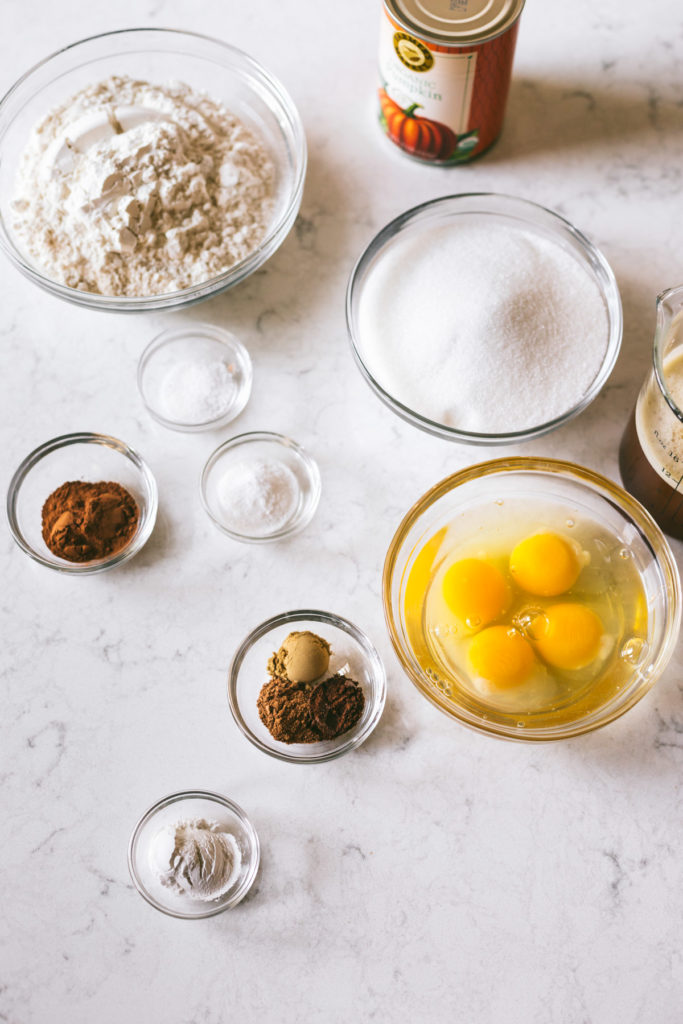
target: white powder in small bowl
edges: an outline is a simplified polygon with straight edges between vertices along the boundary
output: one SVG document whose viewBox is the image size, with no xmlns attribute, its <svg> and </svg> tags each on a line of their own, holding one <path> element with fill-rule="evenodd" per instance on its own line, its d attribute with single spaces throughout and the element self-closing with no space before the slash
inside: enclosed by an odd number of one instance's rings
<svg viewBox="0 0 683 1024">
<path fill-rule="evenodd" d="M 158 398 L 158 411 L 165 419 L 181 424 L 196 425 L 216 420 L 228 412 L 234 400 L 236 384 L 231 367 L 220 359 L 205 363 L 184 359 L 171 365 L 160 382 Z"/>
<path fill-rule="evenodd" d="M 490 434 L 529 430 L 563 415 L 579 404 L 600 370 L 608 347 L 609 325 L 606 304 L 595 279 L 561 244 L 531 231 L 497 223 L 479 224 L 420 225 L 396 237 L 370 270 L 358 306 L 359 351 L 366 368 L 384 391 L 414 412 L 437 423 L 465 431 Z"/>
<path fill-rule="evenodd" d="M 160 884 L 177 894 L 187 896 L 194 900 L 209 901 L 217 899 L 228 891 L 234 884 L 241 868 L 241 855 L 239 846 L 235 838 L 227 829 L 216 822 L 203 819 L 181 820 L 167 825 L 156 834 L 151 843 L 149 854 L 149 865 Z"/>
<path fill-rule="evenodd" d="M 272 460 L 254 459 L 238 461 L 229 466 L 216 484 L 216 496 L 224 512 L 225 524 L 231 531 L 250 537 L 264 537 L 283 529 L 292 518 L 297 510 L 300 490 L 298 480 L 290 468 L 282 462 Z"/>
</svg>

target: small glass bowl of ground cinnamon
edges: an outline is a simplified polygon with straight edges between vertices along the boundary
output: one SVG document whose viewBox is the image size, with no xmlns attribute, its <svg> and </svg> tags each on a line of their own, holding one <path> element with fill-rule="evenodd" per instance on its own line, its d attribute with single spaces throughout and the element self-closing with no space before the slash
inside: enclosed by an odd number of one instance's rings
<svg viewBox="0 0 683 1024">
<path fill-rule="evenodd" d="M 77 575 L 91 574 L 112 568 L 130 559 L 142 548 L 153 530 L 158 505 L 157 488 L 153 475 L 141 457 L 125 443 L 107 435 L 83 432 L 66 435 L 50 440 L 29 454 L 17 469 L 10 483 L 7 499 L 7 510 L 10 529 L 19 547 L 35 561 L 58 572 Z"/>
<path fill-rule="evenodd" d="M 351 622 L 331 613 L 314 610 L 298 610 L 278 615 L 257 626 L 239 646 L 231 662 L 228 675 L 228 701 L 234 720 L 247 739 L 262 751 L 278 759 L 292 763 L 307 764 L 321 763 L 338 757 L 360 746 L 368 737 L 380 719 L 386 699 L 386 681 L 384 667 L 377 651 L 365 633 Z M 291 633 L 310 631 L 330 645 L 329 665 L 323 677 L 306 687 L 305 709 L 292 700 L 286 705 L 275 706 L 288 686 L 272 676 L 273 656 Z M 264 685 L 269 682 L 274 718 L 281 712 L 281 723 L 288 728 L 272 730 L 283 740 L 276 739 L 264 722 Z M 301 726 L 300 716 L 312 713 L 313 730 L 309 736 L 304 724 L 300 733 L 303 742 L 292 742 L 291 738 Z M 359 689 L 362 694 L 360 716 L 350 715 L 351 726 L 347 729 L 343 718 L 345 711 L 351 711 Z M 341 697 L 347 680 L 349 695 L 335 707 L 335 697 Z M 295 685 L 290 696 L 301 696 Z M 343 729 L 338 735 L 324 736 L 338 730 Z M 324 706 L 325 721 L 320 717 Z"/>
</svg>

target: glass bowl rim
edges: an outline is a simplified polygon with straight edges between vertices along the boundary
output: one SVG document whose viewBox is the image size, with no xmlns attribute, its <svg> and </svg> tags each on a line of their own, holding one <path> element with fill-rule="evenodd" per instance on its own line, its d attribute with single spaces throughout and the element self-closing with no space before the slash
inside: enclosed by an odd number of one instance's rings
<svg viewBox="0 0 683 1024">
<path fill-rule="evenodd" d="M 450 475 L 435 484 L 418 499 L 403 517 L 393 535 L 385 557 L 382 575 L 382 597 L 385 620 L 391 643 L 403 670 L 420 694 L 447 716 L 477 732 L 504 739 L 538 743 L 570 738 L 596 730 L 620 717 L 640 700 L 654 685 L 665 669 L 676 647 L 681 624 L 682 604 L 681 580 L 672 550 L 664 534 L 645 508 L 623 488 L 600 473 L 570 461 L 536 456 L 514 456 L 500 458 L 469 466 Z M 526 730 L 517 730 L 469 716 L 453 705 L 441 700 L 439 695 L 426 685 L 405 654 L 397 623 L 401 620 L 391 598 L 392 580 L 398 554 L 407 535 L 424 513 L 443 496 L 472 481 L 510 470 L 522 475 L 528 471 L 551 479 L 558 476 L 584 486 L 603 500 L 617 506 L 629 519 L 649 547 L 667 585 L 664 596 L 666 603 L 666 625 L 650 676 L 620 705 L 612 704 L 609 713 L 559 727 L 549 726 L 537 729 L 533 734 Z"/>
<path fill-rule="evenodd" d="M 183 29 L 152 26 L 138 26 L 97 33 L 77 40 L 50 53 L 27 69 L 9 88 L 0 99 L 0 150 L 6 130 L 15 121 L 16 113 L 5 126 L 3 121 L 16 93 L 37 73 L 57 59 L 87 45 L 119 37 L 150 37 L 188 39 L 217 48 L 244 65 L 255 78 L 265 86 L 271 98 L 276 101 L 279 111 L 278 124 L 282 133 L 282 120 L 286 123 L 291 138 L 292 182 L 287 203 L 279 218 L 256 248 L 242 260 L 217 275 L 183 289 L 149 296 L 110 296 L 93 292 L 86 292 L 61 284 L 40 271 L 36 265 L 24 257 L 0 217 L 0 250 L 21 273 L 43 290 L 75 304 L 98 310 L 123 313 L 182 308 L 211 297 L 242 281 L 273 255 L 288 233 L 295 219 L 302 199 L 307 165 L 307 145 L 302 121 L 294 101 L 279 79 L 243 50 L 207 34 Z"/>
<path fill-rule="evenodd" d="M 320 471 L 316 461 L 305 448 L 286 435 L 271 431 L 249 431 L 234 436 L 221 443 L 209 456 L 202 469 L 199 483 L 202 506 L 213 524 L 223 533 L 232 539 L 240 542 L 257 544 L 270 542 L 292 536 L 304 529 L 312 519 L 319 503 L 322 487 Z M 312 496 L 306 514 L 279 530 L 264 536 L 257 537 L 230 530 L 213 515 L 206 497 L 206 487 L 208 478 L 215 465 L 226 451 L 255 442 L 265 442 L 277 444 L 294 452 L 297 458 L 302 462 L 312 486 Z"/>
<path fill-rule="evenodd" d="M 297 609 L 270 617 L 251 630 L 241 642 L 233 655 L 228 668 L 227 691 L 228 703 L 233 719 L 244 736 L 257 748 L 270 756 L 288 763 L 309 765 L 331 761 L 360 746 L 376 728 L 385 707 L 387 686 L 385 667 L 377 649 L 365 632 L 348 619 L 330 612 L 312 609 Z M 331 750 L 305 757 L 288 753 L 271 747 L 252 732 L 242 716 L 237 697 L 237 682 L 244 659 L 255 643 L 275 628 L 292 625 L 304 621 L 331 625 L 351 636 L 363 651 L 363 657 L 372 665 L 373 691 L 374 696 L 372 710 L 364 727 L 355 737 L 345 740 Z"/>
<path fill-rule="evenodd" d="M 153 337 L 144 348 L 138 360 L 136 380 L 139 394 L 145 408 L 152 418 L 166 428 L 185 433 L 194 433 L 226 425 L 238 417 L 246 406 L 250 397 L 253 379 L 253 363 L 246 347 L 235 334 L 223 327 L 206 322 L 194 322 L 184 326 L 168 327 Z M 207 336 L 227 349 L 232 349 L 236 353 L 244 378 L 244 395 L 236 407 L 217 417 L 198 423 L 188 424 L 165 417 L 156 410 L 147 399 L 143 385 L 144 375 L 152 357 L 166 345 L 184 338 L 189 338 L 193 335 Z"/>
<path fill-rule="evenodd" d="M 127 857 L 129 874 L 138 893 L 152 906 L 161 912 L 173 917 L 185 920 L 204 919 L 218 914 L 239 904 L 246 896 L 254 883 L 260 862 L 260 841 L 253 823 L 243 808 L 234 801 L 216 792 L 200 789 L 181 791 L 167 795 L 154 803 L 141 815 L 133 829 L 129 840 Z M 134 863 L 134 851 L 143 827 L 153 820 L 157 813 L 166 807 L 187 799 L 201 799 L 217 803 L 231 811 L 239 820 L 248 838 L 250 851 L 249 869 L 240 888 L 229 900 L 207 908 L 206 912 L 188 915 L 181 912 L 172 910 L 158 902 L 145 888 L 137 873 Z"/>
<path fill-rule="evenodd" d="M 19 547 L 36 562 L 55 571 L 73 575 L 87 575 L 110 569 L 128 560 L 140 551 L 151 535 L 156 521 L 158 506 L 158 489 L 154 475 L 145 461 L 135 449 L 111 435 L 92 432 L 74 432 L 56 437 L 38 446 L 25 457 L 14 472 L 8 487 L 6 503 L 6 512 L 11 534 Z M 19 524 L 16 513 L 17 500 L 21 487 L 29 472 L 47 455 L 75 444 L 97 444 L 116 451 L 131 461 L 140 473 L 146 488 L 146 515 L 144 524 L 125 548 L 109 557 L 93 563 L 73 563 L 57 564 L 34 549 L 25 538 Z"/>
<path fill-rule="evenodd" d="M 623 313 L 620 293 L 613 270 L 602 252 L 577 228 L 559 213 L 531 200 L 505 193 L 491 192 L 454 193 L 429 200 L 410 208 L 392 219 L 374 235 L 361 253 L 353 267 L 347 284 L 345 305 L 347 333 L 354 360 L 364 379 L 379 399 L 398 416 L 413 426 L 445 440 L 479 446 L 512 444 L 527 441 L 553 431 L 578 415 L 594 401 L 608 379 L 617 361 L 623 337 Z M 471 200 L 496 203 L 511 207 L 509 211 L 493 209 L 452 210 L 453 214 L 482 214 L 512 217 L 515 212 L 517 220 L 532 224 L 531 213 L 541 217 L 552 235 L 568 234 L 584 257 L 587 271 L 595 278 L 595 265 L 599 266 L 606 282 L 595 280 L 605 304 L 608 322 L 608 333 L 605 357 L 589 389 L 578 403 L 560 415 L 544 423 L 522 430 L 493 433 L 467 431 L 441 423 L 417 412 L 395 398 L 381 386 L 366 366 L 360 351 L 360 340 L 353 328 L 361 275 L 366 268 L 404 228 L 425 218 L 435 209 L 466 203 Z"/>
</svg>

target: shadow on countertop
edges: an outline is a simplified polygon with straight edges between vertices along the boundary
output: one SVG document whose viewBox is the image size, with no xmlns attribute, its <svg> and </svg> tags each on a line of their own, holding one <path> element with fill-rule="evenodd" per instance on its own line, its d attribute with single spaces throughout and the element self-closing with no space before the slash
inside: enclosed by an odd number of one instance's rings
<svg viewBox="0 0 683 1024">
<path fill-rule="evenodd" d="M 606 143 L 611 145 L 617 140 L 627 141 L 646 134 L 665 135 L 670 146 L 683 135 L 683 100 L 677 101 L 663 97 L 651 83 L 624 80 L 616 81 L 609 87 L 603 82 L 525 77 L 512 78 L 504 131 L 500 141 L 492 151 L 489 159 L 494 162 L 513 157 L 525 159 L 530 155 Z"/>
</svg>

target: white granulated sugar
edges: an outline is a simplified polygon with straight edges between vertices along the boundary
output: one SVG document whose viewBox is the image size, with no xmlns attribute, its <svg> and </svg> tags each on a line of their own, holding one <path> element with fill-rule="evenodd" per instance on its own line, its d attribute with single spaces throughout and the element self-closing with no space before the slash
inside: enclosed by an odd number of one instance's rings
<svg viewBox="0 0 683 1024">
<path fill-rule="evenodd" d="M 221 104 L 181 83 L 160 86 L 126 77 L 113 77 L 83 89 L 37 124 L 21 160 L 15 186 L 14 229 L 31 258 L 54 280 L 80 290 L 116 296 L 142 296 L 162 294 L 198 284 L 230 268 L 251 253 L 266 235 L 273 207 L 275 168 L 262 142 Z"/>
<path fill-rule="evenodd" d="M 167 370 L 161 381 L 159 389 L 159 411 L 164 418 L 181 424 L 196 425 L 218 419 L 228 411 L 233 402 L 236 385 L 230 366 L 221 360 L 203 363 L 188 359 L 176 362 Z"/>
<path fill-rule="evenodd" d="M 299 486 L 296 476 L 289 467 L 280 462 L 263 459 L 253 459 L 235 462 L 227 468 L 224 474 L 217 482 L 216 493 L 226 515 L 226 525 L 235 532 L 250 536 L 265 536 L 281 529 L 290 521 L 297 508 L 299 497 Z"/>
<path fill-rule="evenodd" d="M 522 229 L 496 224 L 483 226 L 472 224 L 423 228 L 399 237 L 370 272 L 359 307 L 358 329 L 362 359 L 377 383 L 396 400 L 433 421 L 467 431 L 486 433 L 509 432 L 537 426 L 565 413 L 580 401 L 601 368 L 608 342 L 607 308 L 596 283 L 574 257 L 557 243 Z"/>
</svg>

